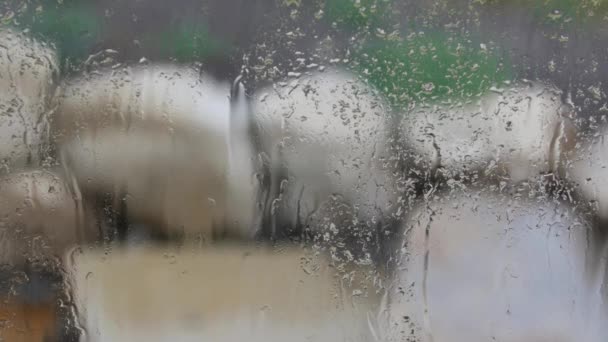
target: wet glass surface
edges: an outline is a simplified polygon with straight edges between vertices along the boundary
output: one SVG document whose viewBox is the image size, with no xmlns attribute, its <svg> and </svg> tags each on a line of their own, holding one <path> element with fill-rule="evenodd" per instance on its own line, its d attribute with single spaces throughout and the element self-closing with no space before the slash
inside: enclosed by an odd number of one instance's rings
<svg viewBox="0 0 608 342">
<path fill-rule="evenodd" d="M 602 341 L 608 340 L 606 294 L 608 191 L 607 118 L 608 3 L 603 0 L 52 0 L 6 0 L 0 2 L 0 341 L 240 341 L 361 341 L 477 342 Z"/>
</svg>

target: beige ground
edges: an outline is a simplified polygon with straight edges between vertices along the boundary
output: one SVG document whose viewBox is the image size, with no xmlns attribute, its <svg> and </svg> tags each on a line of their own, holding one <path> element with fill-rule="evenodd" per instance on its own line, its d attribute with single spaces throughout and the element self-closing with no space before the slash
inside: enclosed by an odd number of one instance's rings
<svg viewBox="0 0 608 342">
<path fill-rule="evenodd" d="M 102 251 L 75 251 L 67 257 L 81 324 L 86 333 L 86 341 L 275 341 L 371 341 L 373 333 L 368 326 L 368 315 L 375 316 L 379 299 L 372 283 L 376 280 L 369 268 L 350 267 L 348 271 L 339 271 L 323 257 L 295 247 L 270 250 L 253 247 L 226 247 L 192 251 L 175 252 L 146 248 L 112 251 L 106 254 Z"/>
</svg>

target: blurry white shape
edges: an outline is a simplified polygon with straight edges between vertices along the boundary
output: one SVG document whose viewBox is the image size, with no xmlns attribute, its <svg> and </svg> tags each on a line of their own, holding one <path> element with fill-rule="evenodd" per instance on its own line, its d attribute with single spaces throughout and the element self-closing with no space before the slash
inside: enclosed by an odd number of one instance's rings
<svg viewBox="0 0 608 342">
<path fill-rule="evenodd" d="M 79 243 L 94 240 L 97 236 L 97 230 L 90 216 L 86 214 L 82 202 L 71 193 L 67 185 L 56 175 L 47 171 L 29 171 L 10 175 L 0 178 L 0 264 L 21 267 L 26 259 L 40 263 L 59 261 L 66 250 Z M 47 271 L 54 265 L 48 264 Z"/>
<path fill-rule="evenodd" d="M 597 213 L 602 220 L 608 220 L 608 143 L 605 141 L 608 130 L 604 127 L 600 132 L 587 140 L 582 141 L 569 156 L 569 161 L 566 168 L 565 177 L 575 182 L 577 188 L 582 194 L 587 201 L 592 201 L 591 204 L 597 211 Z"/>
<path fill-rule="evenodd" d="M 210 233 L 226 220 L 239 221 L 231 226 L 232 233 L 251 234 L 251 221 L 254 214 L 254 179 L 249 139 L 236 124 L 239 131 L 232 131 L 228 84 L 221 84 L 193 69 L 171 65 L 152 65 L 113 70 L 67 81 L 60 99 L 53 131 L 66 169 L 75 176 L 85 195 L 100 192 L 124 194 L 128 213 L 133 220 L 154 225 L 167 232 L 192 236 Z M 242 158 L 235 171 L 230 169 L 229 155 Z M 238 203 L 230 203 L 228 199 L 239 199 Z M 241 150 L 229 152 L 230 147 Z M 228 197 L 228 192 L 239 192 Z"/>
<path fill-rule="evenodd" d="M 299 248 L 285 248 L 277 250 L 233 246 L 224 248 L 215 248 L 193 253 L 159 249 L 144 249 L 114 250 L 110 253 L 92 250 L 75 250 L 66 256 L 68 274 L 76 305 L 80 327 L 85 332 L 80 341 L 96 342 L 147 341 L 154 342 L 189 341 L 239 342 L 244 341 L 264 342 L 277 341 L 311 342 L 318 341 L 340 341 L 367 342 L 372 340 L 366 321 L 367 313 L 377 309 L 378 298 L 368 277 L 369 269 L 349 270 L 348 278 L 342 278 L 335 268 L 328 265 L 325 259 Z M 360 291 L 361 295 L 353 296 L 354 291 Z"/>
<path fill-rule="evenodd" d="M 239 75 L 233 84 L 231 95 L 231 110 L 229 140 L 229 164 L 227 172 L 227 205 L 229 213 L 226 218 L 228 224 L 234 227 L 249 228 L 246 234 L 251 236 L 258 231 L 261 218 L 261 214 L 256 214 L 253 205 L 257 203 L 259 186 L 255 173 L 253 155 L 253 142 L 250 132 L 253 118 L 249 109 L 249 102 L 246 96 L 246 91 Z"/>
<path fill-rule="evenodd" d="M 482 191 L 456 191 L 450 194 L 443 194 L 414 210 L 404 228 L 405 242 L 389 303 L 392 328 L 391 342 L 406 339 L 412 330 L 417 341 L 452 342 L 491 341 L 515 342 L 524 341 L 578 341 L 599 342 L 605 340 L 605 310 L 603 285 L 606 265 L 602 238 L 592 230 L 588 222 L 571 208 L 546 198 L 529 198 L 526 194 L 518 197 Z"/>
<path fill-rule="evenodd" d="M 29 37 L 24 34 L 5 28 L 0 28 L 0 159 L 4 163 L 3 168 L 20 169 L 28 165 L 36 165 L 40 160 L 41 149 L 48 135 L 48 125 L 47 112 L 55 89 L 54 82 L 58 72 L 58 63 L 55 51 L 48 46 Z"/>
<path fill-rule="evenodd" d="M 282 169 L 286 170 L 288 181 L 280 197 L 281 204 L 285 209 L 286 219 L 304 223 L 333 193 L 342 196 L 347 203 L 358 208 L 360 218 L 366 221 L 379 220 L 380 213 L 388 212 L 391 201 L 396 197 L 389 165 L 390 110 L 386 102 L 376 91 L 353 75 L 346 72 L 334 69 L 304 75 L 283 86 L 278 84 L 261 90 L 256 94 L 254 114 L 263 151 L 270 159 L 272 193 L 276 195 L 280 186 Z"/>
<path fill-rule="evenodd" d="M 433 172 L 443 166 L 447 179 L 458 174 L 471 175 L 477 173 L 481 176 L 492 175 L 507 176 L 515 182 L 526 180 L 541 173 L 557 171 L 559 164 L 565 153 L 574 147 L 576 132 L 574 127 L 566 116 L 569 112 L 569 106 L 562 103 L 559 92 L 556 88 L 538 83 L 523 83 L 501 90 L 496 89 L 470 103 L 461 103 L 443 104 L 431 103 L 419 106 L 406 114 L 401 125 L 403 146 L 407 149 L 413 149 L 413 157 L 423 167 Z"/>
</svg>

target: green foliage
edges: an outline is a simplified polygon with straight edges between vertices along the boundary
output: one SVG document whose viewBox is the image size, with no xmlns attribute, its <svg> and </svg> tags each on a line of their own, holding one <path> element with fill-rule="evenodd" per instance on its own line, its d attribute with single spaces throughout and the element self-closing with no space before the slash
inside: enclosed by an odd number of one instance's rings
<svg viewBox="0 0 608 342">
<path fill-rule="evenodd" d="M 29 5 L 16 17 L 11 20 L 10 24 L 21 29 L 28 29 L 32 35 L 54 43 L 57 49 L 64 68 L 81 62 L 94 52 L 95 46 L 104 41 L 104 25 L 107 24 L 97 8 L 94 0 L 64 0 L 60 2 L 53 0 L 39 0 Z M 171 58 L 181 62 L 190 62 L 220 55 L 229 51 L 229 47 L 213 38 L 204 25 L 190 22 L 182 22 L 175 24 L 169 24 L 161 22 L 162 31 L 151 33 L 147 36 L 141 37 L 140 41 L 148 51 L 159 53 L 158 57 L 167 59 Z"/>
<path fill-rule="evenodd" d="M 204 25 L 192 23 L 183 23 L 170 28 L 162 33 L 159 37 L 149 37 L 145 40 L 150 44 L 156 44 L 160 47 L 162 56 L 174 58 L 180 62 L 186 62 L 195 61 L 225 54 L 230 50 L 230 47 L 215 39 L 211 36 Z"/>
<path fill-rule="evenodd" d="M 483 5 L 507 5 L 528 8 L 538 20 L 550 24 L 573 25 L 587 24 L 596 20 L 605 20 L 608 16 L 608 0 L 473 0 L 473 2 Z"/>
<path fill-rule="evenodd" d="M 433 100 L 445 100 L 449 99 L 464 100 L 481 95 L 492 86 L 511 78 L 511 70 L 502 63 L 500 56 L 486 47 L 475 46 L 464 40 L 449 37 L 440 33 L 413 34 L 405 39 L 398 41 L 375 40 L 358 52 L 356 59 L 358 71 L 389 98 L 395 107 L 404 107 L 413 102 Z"/>
<path fill-rule="evenodd" d="M 407 30 L 394 30 L 396 18 L 392 17 L 392 0 L 324 0 L 325 19 L 336 24 L 338 29 L 358 33 L 358 42 L 365 36 L 366 44 L 349 46 L 353 57 L 353 69 L 360 74 L 388 97 L 395 107 L 404 107 L 415 101 L 445 100 L 449 99 L 464 100 L 479 96 L 492 86 L 512 78 L 512 73 L 504 57 L 490 47 L 483 47 L 461 38 L 451 37 L 445 32 L 412 33 L 405 37 Z"/>
<path fill-rule="evenodd" d="M 326 0 L 324 6 L 325 17 L 329 22 L 338 24 L 339 27 L 351 30 L 357 30 L 363 28 L 373 27 L 378 27 L 386 22 L 386 18 L 390 9 L 390 2 L 387 0 Z"/>
<path fill-rule="evenodd" d="M 62 62 L 62 66 L 78 62 L 87 57 L 91 50 L 98 41 L 101 33 L 102 22 L 96 13 L 92 3 L 85 1 L 72 1 L 59 4 L 51 1 L 44 1 L 48 4 L 42 4 L 25 12 L 19 19 L 18 26 L 24 29 L 28 28 L 34 36 L 40 36 L 47 40 L 52 41 L 56 46 Z"/>
</svg>

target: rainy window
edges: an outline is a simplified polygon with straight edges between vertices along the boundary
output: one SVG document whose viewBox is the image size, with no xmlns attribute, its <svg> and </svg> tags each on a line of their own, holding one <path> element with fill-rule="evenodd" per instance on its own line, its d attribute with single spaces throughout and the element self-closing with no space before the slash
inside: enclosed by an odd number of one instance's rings
<svg viewBox="0 0 608 342">
<path fill-rule="evenodd" d="M 0 342 L 213 341 L 477 342 L 606 341 L 608 229 L 608 100 L 608 0 L 0 0 Z"/>
</svg>

